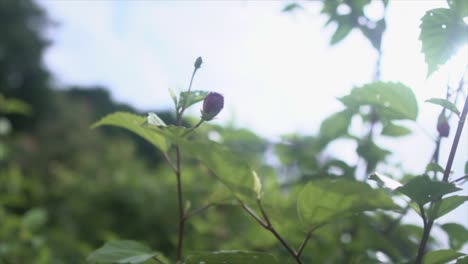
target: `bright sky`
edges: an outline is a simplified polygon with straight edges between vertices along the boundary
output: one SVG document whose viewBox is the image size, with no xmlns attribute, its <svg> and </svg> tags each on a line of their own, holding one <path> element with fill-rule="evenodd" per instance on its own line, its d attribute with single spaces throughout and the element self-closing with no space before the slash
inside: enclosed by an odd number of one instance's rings
<svg viewBox="0 0 468 264">
<path fill-rule="evenodd" d="M 293 13 L 280 13 L 288 1 L 65 1 L 41 0 L 40 2 L 59 25 L 49 32 L 53 42 L 44 59 L 60 84 L 102 85 L 111 89 L 114 100 L 131 104 L 142 110 L 167 110 L 173 104 L 166 89 L 186 90 L 194 61 L 199 56 L 203 56 L 204 63 L 195 80 L 193 89 L 218 91 L 225 96 L 226 107 L 216 121 L 222 123 L 233 122 L 240 126 L 249 128 L 273 140 L 282 134 L 295 132 L 309 134 L 317 132 L 321 121 L 333 112 L 342 109 L 336 97 L 345 95 L 353 86 L 371 82 L 376 54 L 365 38 L 354 30 L 344 42 L 332 47 L 327 44 L 334 28 L 322 29 L 326 18 L 320 15 L 320 2 L 304 2 L 305 10 Z M 413 89 L 419 101 L 420 113 L 415 135 L 401 139 L 381 141 L 389 148 L 396 151 L 395 162 L 403 161 L 404 167 L 416 173 L 422 173 L 433 150 L 431 139 L 423 130 L 435 137 L 435 122 L 440 109 L 423 101 L 432 97 L 444 97 L 447 80 L 455 84 L 468 62 L 468 50 L 467 46 L 446 66 L 426 81 L 426 68 L 418 39 L 420 19 L 428 9 L 447 6 L 446 1 L 430 0 L 390 0 L 387 27 L 383 43 L 382 79 L 386 81 L 400 81 Z M 464 133 L 454 168 L 460 174 L 468 157 L 468 135 Z M 468 226 L 467 204 L 462 208 L 442 218 L 443 221 L 455 220 Z M 331 146 L 332 151 L 343 153 L 344 158 L 353 156 L 355 145 L 345 149 L 341 146 Z M 379 1 L 374 1 L 366 13 L 379 17 Z M 449 143 L 442 148 L 442 159 L 444 163 L 449 150 Z M 457 123 L 452 123 L 452 137 Z M 198 114 L 200 109 L 193 109 L 191 113 Z"/>
</svg>

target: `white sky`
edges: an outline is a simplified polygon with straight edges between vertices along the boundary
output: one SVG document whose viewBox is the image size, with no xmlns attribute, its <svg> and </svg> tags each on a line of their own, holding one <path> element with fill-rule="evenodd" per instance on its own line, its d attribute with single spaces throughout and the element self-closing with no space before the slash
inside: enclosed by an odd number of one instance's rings
<svg viewBox="0 0 468 264">
<path fill-rule="evenodd" d="M 247 127 L 273 140 L 282 134 L 296 132 L 304 134 L 317 133 L 321 120 L 342 107 L 335 97 L 346 95 L 353 86 L 371 82 L 376 54 L 361 33 L 353 31 L 341 44 L 331 47 L 327 44 L 334 28 L 322 29 L 326 17 L 320 16 L 320 2 L 304 3 L 306 10 L 293 13 L 280 13 L 287 1 L 73 1 L 44 0 L 39 1 L 59 25 L 49 32 L 53 42 L 44 59 L 60 84 L 102 85 L 111 89 L 114 100 L 131 104 L 142 110 L 154 109 L 163 110 L 173 106 L 167 91 L 168 87 L 181 91 L 187 88 L 195 57 L 202 56 L 204 63 L 195 80 L 193 89 L 220 91 L 225 97 L 226 108 L 215 121 L 222 123 L 233 122 L 239 126 Z M 451 62 L 432 77 L 426 80 L 426 68 L 418 39 L 420 19 L 428 9 L 447 6 L 446 1 L 430 0 L 390 0 L 387 27 L 383 42 L 382 78 L 386 81 L 400 81 L 413 89 L 418 99 L 420 112 L 415 135 L 396 140 L 382 140 L 382 144 L 396 151 L 394 162 L 403 162 L 404 167 L 415 173 L 422 173 L 433 150 L 433 143 L 422 129 L 435 136 L 435 123 L 440 108 L 423 102 L 432 97 L 444 97 L 447 81 L 456 82 L 468 61 L 467 45 Z M 454 168 L 459 176 L 463 171 L 464 162 L 468 159 L 468 135 L 464 133 Z M 458 221 L 468 226 L 468 205 L 443 217 L 442 221 Z M 330 146 L 332 151 L 343 153 L 344 158 L 352 157 L 356 147 L 343 148 L 343 145 Z M 451 139 L 442 148 L 441 162 L 445 165 Z M 368 11 L 371 15 L 379 15 L 378 0 Z M 196 115 L 200 110 L 195 108 L 190 112 Z M 452 135 L 455 131 L 456 123 L 452 123 Z"/>
</svg>

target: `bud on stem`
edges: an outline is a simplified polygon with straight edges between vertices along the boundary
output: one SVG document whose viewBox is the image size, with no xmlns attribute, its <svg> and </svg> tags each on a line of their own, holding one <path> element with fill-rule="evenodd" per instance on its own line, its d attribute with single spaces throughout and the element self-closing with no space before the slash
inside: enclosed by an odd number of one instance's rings
<svg viewBox="0 0 468 264">
<path fill-rule="evenodd" d="M 224 106 L 224 98 L 221 94 L 214 92 L 210 92 L 205 98 L 203 103 L 203 107 L 201 111 L 202 117 L 201 115 L 202 120 L 209 121 L 213 119 L 222 110 Z"/>
</svg>

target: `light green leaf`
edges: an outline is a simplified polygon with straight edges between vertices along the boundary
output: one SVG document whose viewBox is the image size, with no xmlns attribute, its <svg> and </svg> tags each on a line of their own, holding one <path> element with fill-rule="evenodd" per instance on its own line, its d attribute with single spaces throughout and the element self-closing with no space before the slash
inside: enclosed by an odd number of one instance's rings
<svg viewBox="0 0 468 264">
<path fill-rule="evenodd" d="M 165 152 L 169 149 L 170 143 L 165 137 L 156 131 L 156 129 L 150 129 L 144 126 L 146 122 L 146 118 L 144 117 L 124 112 L 116 112 L 102 118 L 102 119 L 91 126 L 94 128 L 105 125 L 110 126 L 114 126 L 124 128 L 140 136 L 149 142 L 157 148 L 163 152 Z"/>
<path fill-rule="evenodd" d="M 266 253 L 260 252 L 239 251 L 235 250 L 229 251 L 205 252 L 193 253 L 187 257 L 185 264 L 218 264 L 222 263 L 229 264 L 277 264 L 279 263 L 274 256 Z"/>
<path fill-rule="evenodd" d="M 467 33 L 468 27 L 463 20 L 453 9 L 438 8 L 427 11 L 425 15 L 422 17 L 421 30 L 419 38 L 422 42 L 422 52 L 424 53 L 426 62 L 428 66 L 428 77 L 437 70 L 439 66 L 446 63 L 462 44 L 466 43 L 468 39 Z"/>
<path fill-rule="evenodd" d="M 369 179 L 375 181 L 384 187 L 385 187 L 391 190 L 394 190 L 402 185 L 401 183 L 389 177 L 379 173 L 375 172 L 369 176 Z"/>
<path fill-rule="evenodd" d="M 262 185 L 260 179 L 255 171 L 252 170 L 252 174 L 254 179 L 254 190 L 257 196 L 257 200 L 258 199 L 260 200 L 262 196 Z"/>
<path fill-rule="evenodd" d="M 451 10 L 461 17 L 467 17 L 468 15 L 468 1 L 464 0 L 447 0 L 449 6 Z"/>
<path fill-rule="evenodd" d="M 352 111 L 344 110 L 333 114 L 324 120 L 321 124 L 320 129 L 320 133 L 321 137 L 325 138 L 329 141 L 345 135 L 347 134 L 348 128 L 351 122 L 352 116 Z"/>
<path fill-rule="evenodd" d="M 455 192 L 462 189 L 457 187 L 453 184 L 439 181 L 432 180 L 427 176 L 419 176 L 412 179 L 401 187 L 400 187 L 395 190 L 409 197 L 415 202 L 420 205 L 424 205 L 428 202 L 437 200 L 442 196 L 449 193 Z"/>
<path fill-rule="evenodd" d="M 446 223 L 441 226 L 441 227 L 447 234 L 448 235 L 451 249 L 456 250 L 460 250 L 467 242 L 468 244 L 468 230 L 462 225 L 455 223 Z"/>
<path fill-rule="evenodd" d="M 254 188 L 255 184 L 251 169 L 248 165 L 247 161 L 230 151 L 224 146 L 213 141 L 201 140 L 181 140 L 180 143 L 185 153 L 199 160 L 213 172 L 214 176 L 230 190 L 234 194 L 237 199 L 247 203 L 256 203 L 257 194 Z"/>
<path fill-rule="evenodd" d="M 434 104 L 439 105 L 449 110 L 454 113 L 458 116 L 460 116 L 460 112 L 455 104 L 445 99 L 439 98 L 432 98 L 425 101 Z"/>
<path fill-rule="evenodd" d="M 102 247 L 98 249 L 93 252 L 88 256 L 87 261 L 91 263 L 119 263 L 125 264 L 129 263 L 134 264 L 143 263 L 148 260 L 157 257 L 161 262 L 166 263 L 165 258 L 161 253 L 152 250 L 147 246 L 141 243 L 135 241 L 127 240 L 119 240 L 106 243 Z"/>
<path fill-rule="evenodd" d="M 407 135 L 411 133 L 411 130 L 403 126 L 397 125 L 393 123 L 390 122 L 384 126 L 382 130 L 381 134 L 387 136 L 398 137 Z"/>
<path fill-rule="evenodd" d="M 462 256 L 464 256 L 464 254 L 450 249 L 444 249 L 446 250 L 441 250 L 433 251 L 429 252 L 424 256 L 423 261 L 424 264 L 445 264 Z"/>
<path fill-rule="evenodd" d="M 297 203 L 299 217 L 308 230 L 310 230 L 320 226 L 355 214 L 378 209 L 393 210 L 399 209 L 399 207 L 393 203 L 393 200 L 381 190 L 372 189 L 369 185 L 360 182 L 348 180 L 328 180 L 318 180 L 309 182 L 304 188 L 299 195 Z"/>
<path fill-rule="evenodd" d="M 22 222 L 21 222 L 23 227 L 31 231 L 35 231 L 42 227 L 46 222 L 47 220 L 47 212 L 45 209 L 41 208 L 33 208 L 29 210 L 23 215 Z"/>
<path fill-rule="evenodd" d="M 168 88 L 168 89 L 170 96 L 172 99 L 176 108 L 178 105 L 178 100 L 174 90 L 172 88 Z"/>
<path fill-rule="evenodd" d="M 429 217 L 431 217 L 431 219 L 436 219 L 450 212 L 458 207 L 468 200 L 468 196 L 459 196 L 456 195 L 448 197 L 442 199 L 435 204 L 440 204 L 440 206 L 437 211 L 437 215 L 434 209 L 436 207 L 432 205 L 428 212 Z"/>
<path fill-rule="evenodd" d="M 415 95 L 411 89 L 403 84 L 390 82 L 375 82 L 360 87 L 354 88 L 349 95 L 339 98 L 347 107 L 351 109 L 366 105 L 372 105 L 381 119 L 393 120 L 402 119 L 416 120 L 418 113 L 418 107 Z"/>
<path fill-rule="evenodd" d="M 206 91 L 197 90 L 195 91 L 191 91 L 189 92 L 185 91 L 180 93 L 178 109 L 182 108 L 183 107 L 188 108 L 192 105 L 204 100 L 204 98 L 210 93 Z"/>
<path fill-rule="evenodd" d="M 0 113 L 13 114 L 21 114 L 26 115 L 31 114 L 32 110 L 29 105 L 20 100 L 13 98 L 6 98 L 2 95 L 0 93 Z"/>
<path fill-rule="evenodd" d="M 154 113 L 153 112 L 149 112 L 147 118 L 147 123 L 151 125 L 160 126 L 158 127 L 163 127 L 167 126 L 165 122 L 161 119 Z"/>
</svg>

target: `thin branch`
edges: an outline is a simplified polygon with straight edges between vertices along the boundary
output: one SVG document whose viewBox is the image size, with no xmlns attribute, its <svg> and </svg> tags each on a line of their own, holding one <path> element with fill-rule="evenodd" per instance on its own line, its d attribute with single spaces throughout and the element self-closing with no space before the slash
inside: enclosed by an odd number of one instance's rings
<svg viewBox="0 0 468 264">
<path fill-rule="evenodd" d="M 266 228 L 269 226 L 265 223 L 264 223 L 258 215 L 244 203 L 241 201 L 239 201 L 241 205 L 242 208 L 258 222 L 262 227 Z"/>
<path fill-rule="evenodd" d="M 171 168 L 174 172 L 175 173 L 177 173 L 177 169 L 174 165 L 173 162 L 172 162 L 167 154 L 168 153 L 163 152 L 163 157 L 166 162 Z"/>
<path fill-rule="evenodd" d="M 297 257 L 300 257 L 306 245 L 310 239 L 312 234 L 312 230 L 308 232 L 297 252 Z"/>
<path fill-rule="evenodd" d="M 176 163 L 177 193 L 178 198 L 179 220 L 178 237 L 177 256 L 177 263 L 182 263 L 182 252 L 184 235 L 185 219 L 183 203 L 183 198 L 181 178 L 181 163 L 180 146 L 176 145 Z"/>
<path fill-rule="evenodd" d="M 450 183 L 454 183 L 468 179 L 468 174 L 466 175 L 465 175 L 461 177 L 454 180 L 450 181 Z"/>
<path fill-rule="evenodd" d="M 185 215 L 185 219 L 183 220 L 186 220 L 200 213 L 201 213 L 206 210 L 215 205 L 216 204 L 210 203 L 206 205 L 197 209 L 193 210 L 192 212 L 188 213 Z"/>
<path fill-rule="evenodd" d="M 159 263 L 162 264 L 163 264 L 165 263 L 156 256 L 154 256 L 153 259 Z"/>
</svg>

